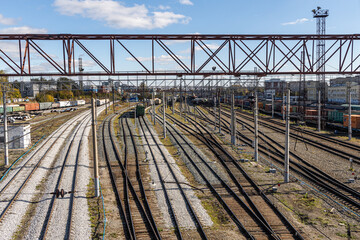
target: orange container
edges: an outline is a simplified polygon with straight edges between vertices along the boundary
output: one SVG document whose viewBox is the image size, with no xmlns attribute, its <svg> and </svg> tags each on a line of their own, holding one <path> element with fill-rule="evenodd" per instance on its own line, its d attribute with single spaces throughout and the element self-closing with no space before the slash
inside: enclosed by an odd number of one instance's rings
<svg viewBox="0 0 360 240">
<path fill-rule="evenodd" d="M 25 107 L 25 111 L 30 111 L 39 110 L 39 103 L 24 103 L 26 104 L 22 104 L 20 105 Z"/>
<path fill-rule="evenodd" d="M 351 122 L 352 128 L 360 129 L 360 115 L 352 115 L 351 118 Z M 348 120 L 349 116 L 344 114 L 343 121 L 343 123 L 344 127 L 348 127 Z"/>
</svg>

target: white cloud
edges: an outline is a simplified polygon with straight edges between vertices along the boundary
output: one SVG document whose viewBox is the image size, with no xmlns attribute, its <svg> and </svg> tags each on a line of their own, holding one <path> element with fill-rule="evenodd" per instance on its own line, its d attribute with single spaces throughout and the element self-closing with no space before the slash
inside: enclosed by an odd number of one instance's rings
<svg viewBox="0 0 360 240">
<path fill-rule="evenodd" d="M 192 18 L 182 15 L 167 11 L 161 11 L 163 12 L 155 11 L 150 13 L 147 7 L 143 4 L 141 5 L 135 4 L 131 7 L 124 6 L 123 3 L 112 0 L 55 0 L 54 5 L 61 14 L 71 16 L 76 15 L 80 15 L 84 17 L 106 22 L 111 27 L 119 29 L 123 28 L 132 29 L 146 29 L 163 28 L 171 24 L 180 23 L 187 24 Z"/>
<path fill-rule="evenodd" d="M 7 25 L 12 25 L 16 24 L 16 20 L 12 18 L 5 18 L 1 13 L 0 16 L 0 24 Z"/>
<path fill-rule="evenodd" d="M 294 21 L 290 22 L 282 23 L 282 25 L 291 25 L 300 24 L 310 21 L 309 19 L 305 18 L 300 18 L 302 19 L 298 19 Z"/>
<path fill-rule="evenodd" d="M 10 28 L 0 29 L 0 33 L 5 34 L 43 34 L 47 33 L 47 30 L 43 28 L 39 29 L 40 28 L 33 28 L 26 26 L 23 26 L 19 27 L 14 27 Z"/>
<path fill-rule="evenodd" d="M 187 5 L 192 5 L 194 4 L 190 1 L 192 0 L 179 0 L 180 4 Z"/>
<path fill-rule="evenodd" d="M 172 8 L 169 6 L 159 5 L 158 8 L 160 10 L 168 10 Z"/>
</svg>

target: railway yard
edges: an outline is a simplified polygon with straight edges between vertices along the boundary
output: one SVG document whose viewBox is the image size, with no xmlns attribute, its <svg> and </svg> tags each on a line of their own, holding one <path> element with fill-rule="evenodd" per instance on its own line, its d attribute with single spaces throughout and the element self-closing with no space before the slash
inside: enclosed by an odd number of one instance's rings
<svg viewBox="0 0 360 240">
<path fill-rule="evenodd" d="M 360 187 L 358 179 L 360 160 L 360 145 L 358 140 L 348 141 L 327 132 L 318 133 L 312 129 L 292 124 L 290 134 L 290 182 L 284 183 L 285 125 L 283 120 L 263 115 L 258 119 L 258 140 L 259 160 L 255 161 L 253 149 L 254 129 L 254 113 L 236 106 L 234 111 L 236 118 L 236 144 L 231 144 L 231 110 L 228 104 L 223 103 L 217 108 L 194 104 L 188 99 L 169 106 L 160 101 L 155 105 L 144 107 L 134 103 L 116 102 L 112 105 L 98 104 L 96 124 L 99 174 L 100 178 L 100 197 L 94 197 L 94 144 L 91 131 L 91 110 L 87 104 L 77 110 L 62 113 L 50 111 L 46 114 L 30 120 L 32 128 L 31 140 L 34 145 L 25 152 L 18 150 L 10 150 L 11 168 L 2 165 L 2 176 L 0 182 L 0 232 L 3 239 L 102 239 L 327 239 L 360 238 Z"/>
</svg>

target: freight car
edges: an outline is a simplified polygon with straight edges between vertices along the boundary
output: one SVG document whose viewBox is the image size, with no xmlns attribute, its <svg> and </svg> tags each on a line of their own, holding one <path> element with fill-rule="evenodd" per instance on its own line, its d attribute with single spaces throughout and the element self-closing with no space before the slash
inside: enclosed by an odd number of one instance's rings
<svg viewBox="0 0 360 240">
<path fill-rule="evenodd" d="M 109 99 L 97 99 L 96 101 L 96 105 L 99 106 L 106 104 L 104 103 L 109 103 Z"/>
<path fill-rule="evenodd" d="M 7 105 L 7 113 L 11 113 L 26 112 L 31 111 L 46 110 L 51 109 L 71 107 L 76 106 L 85 105 L 85 100 L 77 100 L 75 101 L 69 101 L 49 102 L 45 102 L 39 103 L 35 102 L 23 103 L 19 105 L 13 104 L 11 105 Z M 4 107 L 0 107 L 0 114 L 4 113 L 3 108 Z"/>
<path fill-rule="evenodd" d="M 137 105 L 136 108 L 136 117 L 143 116 L 144 116 L 145 112 L 145 107 L 142 105 Z"/>
</svg>

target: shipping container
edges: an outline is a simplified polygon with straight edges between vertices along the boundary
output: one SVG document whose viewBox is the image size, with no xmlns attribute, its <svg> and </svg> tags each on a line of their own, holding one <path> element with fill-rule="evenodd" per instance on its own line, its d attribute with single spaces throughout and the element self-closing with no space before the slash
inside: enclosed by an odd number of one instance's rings
<svg viewBox="0 0 360 240">
<path fill-rule="evenodd" d="M 20 105 L 25 107 L 25 111 L 32 111 L 39 110 L 39 103 L 27 103 L 23 104 L 20 104 Z"/>
<path fill-rule="evenodd" d="M 328 114 L 328 121 L 330 122 L 334 122 L 343 123 L 343 117 L 344 113 L 339 111 L 333 110 L 334 111 L 329 111 Z"/>
<path fill-rule="evenodd" d="M 39 108 L 40 110 L 44 110 L 52 108 L 52 102 L 41 102 L 43 103 L 39 103 Z"/>
<path fill-rule="evenodd" d="M 53 103 L 52 104 L 52 108 L 59 108 L 60 107 L 60 103 L 56 102 L 55 102 Z"/>
<path fill-rule="evenodd" d="M 13 107 L 13 112 L 20 112 L 25 111 L 25 107 L 23 106 L 19 106 L 17 107 Z"/>
<path fill-rule="evenodd" d="M 7 113 L 12 113 L 13 111 L 13 107 L 8 107 L 7 105 L 6 110 Z M 0 107 L 0 113 L 1 113 L 5 112 L 3 111 L 3 107 Z"/>
<path fill-rule="evenodd" d="M 70 107 L 71 105 L 70 106 L 70 101 L 58 101 L 59 105 L 59 107 L 62 107 L 60 108 L 65 107 Z"/>
<path fill-rule="evenodd" d="M 85 100 L 76 100 L 77 104 L 77 106 L 84 105 L 86 104 Z"/>
<path fill-rule="evenodd" d="M 356 129 L 360 129 L 360 115 L 351 115 L 351 125 L 352 125 L 351 127 Z M 343 122 L 344 127 L 348 127 L 348 123 L 349 115 L 345 114 L 347 115 L 344 115 Z"/>
</svg>

